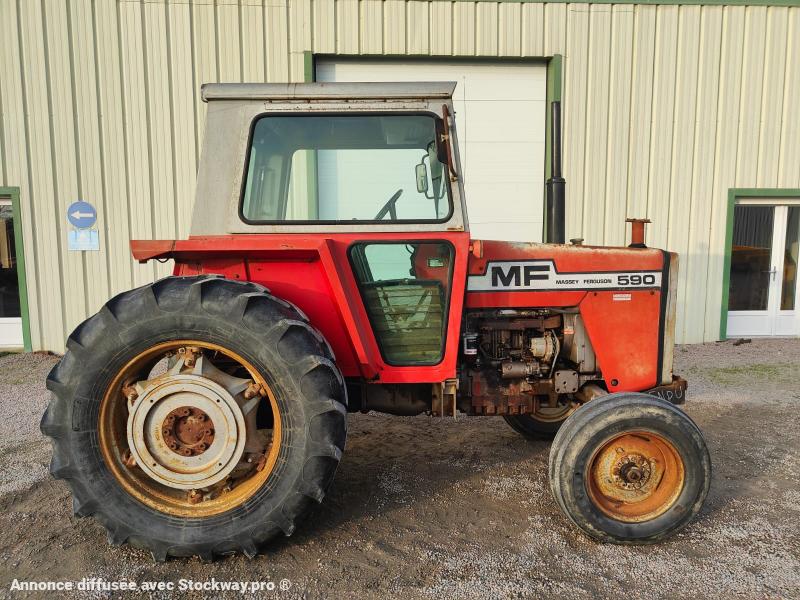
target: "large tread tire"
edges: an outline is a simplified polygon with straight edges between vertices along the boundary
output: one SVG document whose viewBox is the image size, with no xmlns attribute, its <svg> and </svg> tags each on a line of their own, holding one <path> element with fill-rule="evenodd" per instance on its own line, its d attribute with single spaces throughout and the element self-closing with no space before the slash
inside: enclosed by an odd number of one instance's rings
<svg viewBox="0 0 800 600">
<path fill-rule="evenodd" d="M 555 436 L 549 456 L 549 481 L 554 498 L 563 512 L 574 524 L 591 537 L 600 541 L 621 544 L 650 544 L 659 542 L 675 533 L 691 521 L 701 509 L 709 490 L 712 471 L 711 459 L 701 431 L 688 415 L 671 403 L 647 394 L 622 392 L 609 395 L 594 400 L 582 406 L 568 418 Z M 597 451 L 607 440 L 627 431 L 650 431 L 667 440 L 673 445 L 682 459 L 685 473 L 683 487 L 675 502 L 662 514 L 652 519 L 636 523 L 625 522 L 609 517 L 596 506 L 587 490 L 588 466 Z"/>
<path fill-rule="evenodd" d="M 41 431 L 52 439 L 53 451 L 50 472 L 55 478 L 64 479 L 72 490 L 74 514 L 79 517 L 94 516 L 106 527 L 110 544 L 126 543 L 149 550 L 155 560 L 196 555 L 206 560 L 238 552 L 254 557 L 264 543 L 281 533 L 289 537 L 308 510 L 323 500 L 345 448 L 347 391 L 328 344 L 297 307 L 271 295 L 266 288 L 252 283 L 234 281 L 215 276 L 169 277 L 116 296 L 69 336 L 65 355 L 48 375 L 47 386 L 53 395 L 41 422 Z M 225 346 L 251 362 L 269 382 L 278 405 L 282 422 L 282 440 L 275 467 L 266 483 L 248 499 L 226 512 L 203 518 L 181 518 L 164 514 L 134 499 L 120 485 L 104 462 L 98 443 L 98 417 L 100 403 L 111 380 L 131 358 L 158 343 L 177 339 L 197 339 Z"/>
</svg>

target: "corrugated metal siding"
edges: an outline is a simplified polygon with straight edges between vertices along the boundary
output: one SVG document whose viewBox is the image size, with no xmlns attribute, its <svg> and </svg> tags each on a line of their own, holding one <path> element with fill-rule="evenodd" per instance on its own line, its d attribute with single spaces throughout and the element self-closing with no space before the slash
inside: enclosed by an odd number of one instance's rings
<svg viewBox="0 0 800 600">
<path fill-rule="evenodd" d="M 568 237 L 584 237 L 588 243 L 623 244 L 625 215 L 651 217 L 649 242 L 682 253 L 677 340 L 688 342 L 716 339 L 719 324 L 727 190 L 731 187 L 800 187 L 800 8 L 589 4 L 554 4 L 402 0 L 73 0 L 67 1 L 3 0 L 0 4 L 0 178 L 0 184 L 21 187 L 33 347 L 61 350 L 65 334 L 112 295 L 168 272 L 167 265 L 136 266 L 128 256 L 128 239 L 186 236 L 205 111 L 196 91 L 206 81 L 302 81 L 305 52 L 353 54 L 416 54 L 513 57 L 564 55 L 565 174 L 568 184 Z M 79 197 L 98 206 L 102 248 L 97 254 L 67 252 L 65 207 Z"/>
</svg>

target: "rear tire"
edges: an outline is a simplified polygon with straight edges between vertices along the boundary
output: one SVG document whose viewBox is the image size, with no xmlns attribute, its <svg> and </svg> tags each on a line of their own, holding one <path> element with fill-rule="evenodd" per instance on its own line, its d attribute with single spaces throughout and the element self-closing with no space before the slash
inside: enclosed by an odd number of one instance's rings
<svg viewBox="0 0 800 600">
<path fill-rule="evenodd" d="M 563 513 L 588 535 L 600 541 L 627 544 L 648 544 L 663 540 L 682 528 L 700 511 L 708 492 L 711 479 L 711 460 L 700 430 L 686 414 L 672 404 L 650 395 L 637 393 L 616 393 L 594 400 L 581 407 L 568 418 L 554 439 L 550 453 L 549 476 L 552 492 Z"/>
<path fill-rule="evenodd" d="M 67 352 L 47 377 L 47 386 L 53 396 L 40 424 L 42 432 L 52 438 L 53 456 L 49 471 L 54 477 L 66 480 L 73 494 L 73 509 L 76 516 L 94 516 L 107 528 L 109 543 L 128 543 L 149 550 L 157 561 L 170 556 L 197 556 L 210 561 L 214 556 L 241 552 L 252 558 L 263 543 L 281 533 L 288 536 L 312 506 L 322 501 L 332 480 L 346 442 L 346 393 L 342 376 L 335 365 L 330 347 L 296 307 L 269 294 L 266 288 L 250 283 L 232 281 L 215 276 L 169 277 L 117 296 L 74 331 L 67 341 Z M 103 438 L 99 431 L 104 402 L 119 402 L 119 391 L 109 388 L 128 364 L 154 347 L 186 338 L 231 351 L 242 358 L 268 386 L 281 423 L 273 462 L 266 480 L 235 505 L 194 515 L 159 508 L 125 485 L 117 473 L 119 466 L 111 457 L 121 455 L 122 448 L 100 449 Z"/>
<path fill-rule="evenodd" d="M 541 414 L 505 415 L 503 417 L 510 427 L 525 437 L 532 440 L 552 440 L 563 424 L 576 409 L 578 405 L 574 401 L 567 399 L 565 404 L 560 404 L 554 409 L 540 408 Z"/>
<path fill-rule="evenodd" d="M 552 440 L 565 420 L 549 422 L 539 420 L 529 415 L 504 415 L 503 417 L 507 424 L 518 433 L 531 440 Z"/>
</svg>

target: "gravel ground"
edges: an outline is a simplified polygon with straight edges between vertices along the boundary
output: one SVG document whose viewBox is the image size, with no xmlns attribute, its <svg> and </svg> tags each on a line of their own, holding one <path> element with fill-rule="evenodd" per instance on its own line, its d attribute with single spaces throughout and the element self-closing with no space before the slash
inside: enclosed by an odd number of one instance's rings
<svg viewBox="0 0 800 600">
<path fill-rule="evenodd" d="M 154 564 L 144 551 L 107 546 L 104 530 L 91 519 L 74 519 L 67 486 L 46 476 L 49 446 L 38 433 L 38 420 L 48 398 L 42 381 L 56 359 L 46 355 L 11 355 L 0 358 L 0 593 L 8 596 L 11 580 L 79 580 L 83 577 L 144 581 L 211 580 L 291 580 L 291 589 L 273 594 L 285 598 L 364 597 L 368 598 L 597 597 L 671 598 L 800 598 L 800 383 L 797 378 L 800 350 L 799 340 L 756 340 L 747 344 L 726 343 L 679 347 L 676 357 L 677 369 L 691 381 L 687 410 L 705 432 L 715 466 L 709 499 L 701 515 L 675 538 L 654 547 L 623 547 L 597 544 L 581 534 L 562 517 L 551 498 L 546 479 L 548 444 L 526 442 L 499 419 L 444 419 L 351 415 L 348 447 L 328 499 L 291 538 L 279 540 L 254 561 L 239 556 L 205 564 L 196 559 Z M 194 597 L 214 597 L 213 593 L 195 592 Z"/>
</svg>

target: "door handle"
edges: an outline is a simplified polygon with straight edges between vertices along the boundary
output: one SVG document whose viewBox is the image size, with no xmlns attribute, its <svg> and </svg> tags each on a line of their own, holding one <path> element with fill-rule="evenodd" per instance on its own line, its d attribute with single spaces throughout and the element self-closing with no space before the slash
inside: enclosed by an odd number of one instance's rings
<svg viewBox="0 0 800 600">
<path fill-rule="evenodd" d="M 770 274 L 774 282 L 777 271 L 777 267 L 773 267 L 772 269 L 768 270 L 762 270 L 761 272 Z"/>
</svg>

